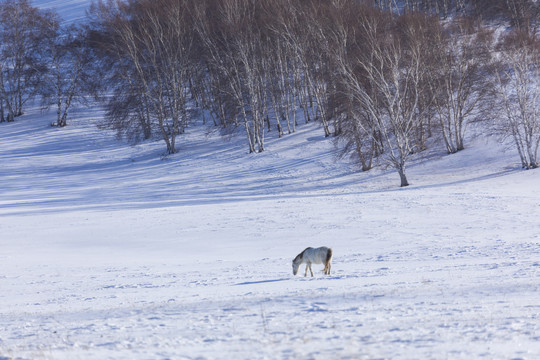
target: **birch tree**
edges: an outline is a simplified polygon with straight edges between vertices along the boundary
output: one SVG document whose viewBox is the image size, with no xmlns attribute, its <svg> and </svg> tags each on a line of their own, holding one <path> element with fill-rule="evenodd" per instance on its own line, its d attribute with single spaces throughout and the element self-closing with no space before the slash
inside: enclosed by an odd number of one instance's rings
<svg viewBox="0 0 540 360">
<path fill-rule="evenodd" d="M 49 18 L 53 15 L 49 12 L 40 10 L 31 6 L 29 0 L 8 0 L 0 2 L 0 97 L 7 113 L 7 121 L 13 121 L 15 117 L 22 115 L 25 104 L 38 93 L 43 76 L 47 70 L 44 53 L 45 40 L 51 31 Z"/>
<path fill-rule="evenodd" d="M 448 153 L 455 153 L 464 149 L 466 132 L 470 122 L 482 117 L 488 105 L 485 101 L 491 89 L 487 85 L 489 70 L 492 59 L 490 48 L 493 41 L 492 32 L 466 19 L 456 19 L 445 28 L 434 32 L 432 51 L 433 57 L 429 69 L 429 77 L 428 81 L 433 98 L 432 105 L 439 123 L 443 140 Z"/>
<path fill-rule="evenodd" d="M 341 40 L 340 50 L 336 51 L 336 63 L 339 68 L 345 86 L 363 113 L 363 118 L 371 120 L 367 122 L 358 121 L 356 126 L 362 126 L 364 134 L 369 134 L 374 141 L 380 141 L 384 146 L 384 156 L 388 163 L 396 169 L 400 177 L 400 185 L 405 187 L 409 184 L 406 174 L 406 164 L 415 149 L 415 130 L 419 116 L 418 112 L 421 93 L 421 82 L 423 67 L 423 43 L 418 40 L 416 22 L 404 18 L 399 31 L 395 27 L 396 21 L 391 13 L 367 9 L 359 18 L 358 27 L 355 31 L 358 35 L 349 32 L 337 34 L 336 41 Z"/>
<path fill-rule="evenodd" d="M 139 119 L 140 123 L 149 122 L 159 133 L 166 144 L 168 154 L 177 153 L 176 137 L 183 132 L 189 120 L 187 109 L 187 98 L 189 91 L 190 68 L 193 60 L 191 52 L 194 39 L 191 20 L 189 1 L 154 0 L 129 3 L 119 1 L 115 3 L 98 3 L 93 10 L 102 34 L 96 42 L 113 68 L 112 75 L 109 79 L 118 94 L 128 90 L 128 96 L 121 96 L 110 101 L 106 115 L 110 127 L 124 129 L 125 124 L 131 123 L 131 119 Z"/>
<path fill-rule="evenodd" d="M 48 57 L 49 62 L 47 75 L 43 78 L 42 91 L 42 101 L 48 106 L 52 106 L 56 108 L 57 120 L 52 124 L 61 127 L 66 126 L 69 112 L 74 102 L 84 103 L 86 98 L 94 93 L 97 86 L 96 81 L 99 73 L 98 69 L 91 67 L 92 59 L 91 50 L 86 38 L 86 29 L 75 25 L 61 26 L 58 20 L 52 20 L 58 25 L 54 25 L 56 29 L 48 40 Z"/>
<path fill-rule="evenodd" d="M 538 152 L 540 144 L 540 40 L 537 35 L 522 31 L 516 30 L 501 39 L 498 45 L 498 49 L 501 56 L 501 65 L 496 74 L 499 103 L 502 113 L 497 124 L 497 131 L 501 134 L 512 138 L 520 158 L 522 166 L 525 170 L 539 167 Z"/>
</svg>

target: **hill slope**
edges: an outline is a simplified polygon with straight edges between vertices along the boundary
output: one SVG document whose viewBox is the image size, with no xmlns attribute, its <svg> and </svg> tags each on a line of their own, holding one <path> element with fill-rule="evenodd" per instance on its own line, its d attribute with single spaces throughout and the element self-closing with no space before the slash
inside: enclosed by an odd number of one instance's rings
<svg viewBox="0 0 540 360">
<path fill-rule="evenodd" d="M 532 359 L 540 357 L 539 317 L 540 257 L 540 171 L 521 171 L 516 154 L 482 135 L 467 139 L 467 149 L 450 156 L 436 150 L 412 162 L 407 172 L 412 186 L 400 190 L 396 171 L 379 168 L 362 174 L 346 159 L 338 159 L 338 151 L 316 124 L 301 125 L 295 133 L 278 140 L 270 133 L 264 153 L 248 155 L 243 137 L 224 138 L 202 126 L 191 127 L 179 140 L 179 154 L 163 158 L 164 143 L 151 141 L 133 147 L 94 127 L 101 114 L 97 109 L 77 109 L 68 128 L 50 128 L 54 114 L 41 114 L 36 108 L 13 123 L 0 124 L 0 318 L 0 359 L 154 358 L 265 359 L 379 358 Z M 314 265 L 315 277 L 292 276 L 291 259 L 307 246 L 331 246 L 335 252 L 331 276 L 322 275 L 322 265 Z M 61 3 L 42 1 L 35 4 Z"/>
<path fill-rule="evenodd" d="M 438 155 L 416 161 L 409 169 L 412 186 L 399 190 L 395 173 L 388 169 L 359 174 L 346 160 L 336 160 L 337 151 L 316 125 L 303 125 L 296 134 L 268 141 L 268 152 L 248 155 L 242 137 L 227 140 L 196 126 L 180 139 L 180 153 L 163 159 L 163 143 L 151 142 L 133 146 L 117 141 L 111 133 L 97 130 L 93 124 L 100 114 L 94 110 L 78 110 L 71 125 L 63 129 L 49 128 L 52 116 L 34 111 L 12 123 L 0 125 L 0 247 L 0 300 L 4 305 L 0 314 L 0 356 L 28 358 L 148 358 L 193 358 L 200 356 L 211 358 L 320 358 L 330 356 L 344 358 L 533 358 L 540 355 L 538 321 L 539 253 L 539 172 L 518 170 L 514 154 L 483 138 L 470 139 L 470 148 L 451 156 Z M 292 277 L 290 260 L 307 246 L 327 245 L 334 248 L 333 275 L 326 277 L 317 271 L 315 278 Z"/>
</svg>

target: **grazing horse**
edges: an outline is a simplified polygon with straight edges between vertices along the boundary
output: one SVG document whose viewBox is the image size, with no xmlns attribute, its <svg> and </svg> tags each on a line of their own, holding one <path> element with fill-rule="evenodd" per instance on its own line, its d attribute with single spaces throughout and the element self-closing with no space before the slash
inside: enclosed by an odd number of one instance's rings
<svg viewBox="0 0 540 360">
<path fill-rule="evenodd" d="M 316 248 L 308 247 L 298 255 L 295 258 L 292 263 L 293 275 L 296 275 L 301 264 L 304 263 L 306 264 L 305 277 L 309 268 L 310 271 L 313 278 L 313 272 L 311 267 L 312 263 L 317 264 L 324 264 L 324 274 L 330 275 L 331 262 L 333 254 L 331 248 L 326 247 L 322 247 Z"/>
</svg>

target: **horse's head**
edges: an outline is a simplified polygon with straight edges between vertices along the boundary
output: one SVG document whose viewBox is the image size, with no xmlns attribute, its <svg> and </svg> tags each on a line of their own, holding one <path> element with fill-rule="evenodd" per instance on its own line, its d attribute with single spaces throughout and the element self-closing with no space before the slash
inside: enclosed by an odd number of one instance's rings
<svg viewBox="0 0 540 360">
<path fill-rule="evenodd" d="M 293 275 L 296 275 L 300 266 L 302 262 L 302 258 L 301 255 L 298 255 L 292 262 Z"/>
</svg>

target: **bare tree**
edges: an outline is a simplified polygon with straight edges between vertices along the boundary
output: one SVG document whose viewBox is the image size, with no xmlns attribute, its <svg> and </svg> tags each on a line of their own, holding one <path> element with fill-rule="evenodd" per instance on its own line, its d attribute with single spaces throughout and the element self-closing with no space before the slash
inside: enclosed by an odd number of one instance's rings
<svg viewBox="0 0 540 360">
<path fill-rule="evenodd" d="M 256 151 L 256 126 L 260 128 L 260 115 L 254 123 L 249 115 L 250 103 L 249 98 L 245 96 L 246 88 L 243 75 L 247 68 L 251 76 L 252 94 L 256 98 L 254 87 L 254 73 L 251 67 L 255 65 L 250 61 L 251 51 L 249 39 L 242 38 L 242 33 L 251 30 L 246 26 L 251 20 L 253 13 L 244 7 L 245 3 L 235 0 L 221 2 L 215 1 L 199 2 L 196 7 L 196 29 L 200 40 L 204 45 L 204 60 L 207 65 L 209 80 L 216 100 L 223 99 L 222 104 L 228 103 L 232 105 L 234 122 L 236 124 L 236 117 L 240 115 L 246 134 L 250 154 Z M 217 113 L 226 116 L 222 105 Z M 224 120 L 223 124 L 228 124 L 229 120 Z"/>
<path fill-rule="evenodd" d="M 524 31 L 516 30 L 500 38 L 498 47 L 502 60 L 496 76 L 499 102 L 502 114 L 498 120 L 497 127 L 498 132 L 505 136 L 511 136 L 518 151 L 523 168 L 528 169 L 539 167 L 538 152 L 540 144 L 540 40 L 537 35 Z"/>
<path fill-rule="evenodd" d="M 329 94 L 328 85 L 332 80 L 332 72 L 329 63 L 330 53 L 327 33 L 328 27 L 328 16 L 327 11 L 331 11 L 332 4 L 324 1 L 311 0 L 304 2 L 299 2 L 291 0 L 276 1 L 279 10 L 274 14 L 271 28 L 287 52 L 295 90 L 295 96 L 304 113 L 304 118 L 307 123 L 315 116 L 321 122 L 325 136 L 331 136 L 329 105 Z"/>
<path fill-rule="evenodd" d="M 240 64 L 241 68 L 246 97 L 248 103 L 250 114 L 250 121 L 245 123 L 245 127 L 251 126 L 252 142 L 257 145 L 258 152 L 264 151 L 265 128 L 264 124 L 266 112 L 265 83 L 265 60 L 263 54 L 263 35 L 261 29 L 265 25 L 259 23 L 257 15 L 260 10 L 257 0 L 230 0 L 222 2 L 226 5 L 222 10 L 225 18 L 225 24 L 236 30 L 230 39 L 234 48 Z"/>
<path fill-rule="evenodd" d="M 289 1 L 278 1 L 280 0 L 265 5 L 271 5 L 264 9 L 268 17 L 272 19 L 267 25 L 267 34 L 268 44 L 265 55 L 268 74 L 269 84 L 268 91 L 272 106 L 279 138 L 285 133 L 285 125 L 288 133 L 294 132 L 296 128 L 296 111 L 297 99 L 295 86 L 296 80 L 297 65 L 295 59 L 295 54 L 292 50 L 287 41 L 280 32 L 279 20 L 290 16 L 290 9 L 286 6 Z M 290 25 L 290 20 L 285 20 L 286 24 Z"/>
<path fill-rule="evenodd" d="M 336 63 L 339 68 L 344 84 L 363 114 L 357 117 L 355 126 L 363 128 L 363 134 L 369 134 L 375 142 L 381 142 L 384 146 L 384 157 L 399 173 L 402 186 L 407 186 L 406 165 L 411 154 L 416 151 L 415 134 L 419 117 L 419 103 L 422 96 L 421 85 L 423 66 L 424 43 L 419 33 L 422 28 L 414 15 L 395 20 L 393 14 L 366 8 L 359 18 L 358 27 L 355 32 L 345 31 L 336 34 L 335 42 L 341 42 L 340 50 L 336 51 Z M 361 119 L 370 119 L 362 122 Z"/>
<path fill-rule="evenodd" d="M 94 35 L 94 41 L 113 67 L 112 75 L 109 79 L 118 91 L 127 90 L 129 95 L 110 100 L 107 115 L 109 127 L 121 129 L 135 120 L 137 124 L 150 124 L 156 128 L 165 142 L 169 154 L 176 153 L 176 136 L 183 132 L 188 123 L 187 100 L 192 60 L 193 37 L 189 1 L 155 0 L 125 3 L 121 1 L 105 3 L 101 2 L 93 5 L 93 11 L 98 24 L 97 33 L 101 32 L 101 36 Z M 146 126 L 136 126 L 131 128 L 141 128 L 146 130 Z"/>
<path fill-rule="evenodd" d="M 308 99 L 311 95 L 315 98 L 316 104 L 316 112 L 318 120 L 321 122 L 325 136 L 327 137 L 331 135 L 330 124 L 329 99 L 330 90 L 329 89 L 330 84 L 333 80 L 333 74 L 332 69 L 329 63 L 330 51 L 329 37 L 327 36 L 328 24 L 327 12 L 332 11 L 332 2 L 308 1 L 302 10 L 301 17 L 302 30 L 296 38 L 299 42 L 295 46 L 295 47 L 302 65 L 302 73 L 308 87 L 309 94 Z"/>
<path fill-rule="evenodd" d="M 493 41 L 492 32 L 466 19 L 456 19 L 445 28 L 435 32 L 432 49 L 433 58 L 430 64 L 428 81 L 433 97 L 432 105 L 439 123 L 443 139 L 448 153 L 454 153 L 464 149 L 464 139 L 468 125 L 471 121 L 482 117 L 488 104 L 484 101 L 490 90 L 489 86 L 486 86 L 488 77 L 488 68 L 492 62 L 491 45 Z"/>
<path fill-rule="evenodd" d="M 305 72 L 307 60 L 307 56 L 306 52 L 310 44 L 306 43 L 304 34 L 305 30 L 305 10 L 301 3 L 293 0 L 278 0 L 273 3 L 273 7 L 268 6 L 267 10 L 272 16 L 273 21 L 269 23 L 269 29 L 274 35 L 276 43 L 279 47 L 280 54 L 284 55 L 286 59 L 286 65 L 281 58 L 281 71 L 286 70 L 283 81 L 289 80 L 288 84 L 283 83 L 288 89 L 289 97 L 287 103 L 290 108 L 292 119 L 287 121 L 293 132 L 296 125 L 296 112 L 293 106 L 297 106 L 302 109 L 304 116 L 304 121 L 309 122 L 314 117 L 310 99 L 310 92 L 307 78 Z M 284 66 L 288 65 L 288 71 Z"/>
<path fill-rule="evenodd" d="M 501 7 L 510 19 L 510 23 L 516 28 L 520 30 L 535 33 L 540 25 L 540 4 L 535 0 L 504 0 Z"/>
<path fill-rule="evenodd" d="M 29 0 L 7 0 L 0 3 L 0 97 L 7 110 L 7 121 L 13 121 L 16 116 L 22 115 L 25 104 L 38 93 L 42 77 L 47 70 L 44 53 L 45 40 L 50 32 L 52 23 L 48 19 L 52 16 L 50 12 L 42 11 L 31 6 Z"/>
<path fill-rule="evenodd" d="M 82 26 L 73 25 L 61 26 L 58 19 L 50 19 L 58 25 L 51 25 L 56 29 L 47 40 L 48 56 L 49 63 L 47 75 L 43 79 L 41 87 L 42 101 L 48 106 L 54 105 L 56 107 L 57 119 L 54 125 L 61 127 L 66 126 L 69 112 L 74 102 L 84 103 L 85 99 L 94 93 L 97 86 L 98 69 L 92 67 L 92 58 L 91 49 L 87 41 L 86 30 Z"/>
</svg>

